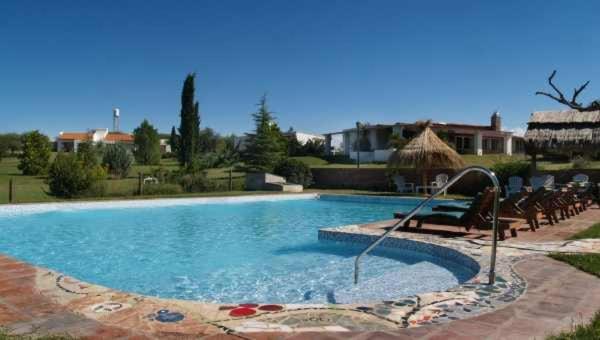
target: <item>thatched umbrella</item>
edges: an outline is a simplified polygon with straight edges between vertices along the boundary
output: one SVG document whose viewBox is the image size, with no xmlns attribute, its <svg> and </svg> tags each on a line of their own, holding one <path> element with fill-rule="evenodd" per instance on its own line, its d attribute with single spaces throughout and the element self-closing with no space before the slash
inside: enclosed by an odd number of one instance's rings
<svg viewBox="0 0 600 340">
<path fill-rule="evenodd" d="M 403 148 L 394 152 L 389 158 L 388 163 L 388 167 L 412 167 L 422 174 L 423 185 L 427 185 L 427 170 L 439 168 L 448 169 L 459 169 L 464 167 L 465 163 L 459 154 L 438 137 L 430 127 L 432 123 L 429 119 L 428 121 L 420 121 L 415 124 L 423 129 L 419 135 L 414 138 Z"/>
</svg>

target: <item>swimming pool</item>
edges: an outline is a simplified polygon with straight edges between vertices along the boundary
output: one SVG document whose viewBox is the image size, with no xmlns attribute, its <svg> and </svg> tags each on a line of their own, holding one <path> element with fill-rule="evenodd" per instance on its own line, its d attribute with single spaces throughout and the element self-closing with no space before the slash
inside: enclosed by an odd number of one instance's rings
<svg viewBox="0 0 600 340">
<path fill-rule="evenodd" d="M 390 299 L 429 291 L 444 290 L 467 280 L 475 274 L 476 268 L 437 256 L 413 250 L 379 248 L 363 260 L 360 285 L 353 286 L 352 275 L 354 257 L 366 246 L 347 243 L 317 240 L 319 228 L 389 219 L 393 211 L 408 210 L 420 202 L 416 199 L 354 197 L 329 195 L 291 195 L 287 196 L 264 196 L 224 199 L 200 199 L 37 205 L 0 208 L 0 251 L 33 264 L 53 269 L 82 280 L 125 291 L 161 297 L 223 303 L 244 302 L 269 303 L 350 303 Z"/>
</svg>

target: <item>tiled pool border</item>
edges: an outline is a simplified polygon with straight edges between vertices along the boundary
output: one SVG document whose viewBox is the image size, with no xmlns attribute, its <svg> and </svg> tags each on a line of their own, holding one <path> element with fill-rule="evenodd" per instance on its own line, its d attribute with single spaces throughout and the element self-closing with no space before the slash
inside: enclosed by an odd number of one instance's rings
<svg viewBox="0 0 600 340">
<path fill-rule="evenodd" d="M 36 267 L 37 275 L 36 286 L 40 293 L 66 306 L 76 312 L 97 320 L 111 324 L 124 309 L 145 313 L 146 320 L 155 324 L 198 322 L 229 332 L 284 331 L 327 330 L 389 330 L 454 320 L 490 311 L 514 300 L 525 291 L 525 283 L 511 268 L 520 256 L 501 257 L 497 267 L 498 280 L 492 287 L 486 284 L 485 273 L 490 264 L 482 253 L 483 247 L 474 247 L 468 244 L 458 247 L 439 238 L 431 242 L 406 238 L 392 237 L 384 243 L 384 247 L 408 247 L 437 256 L 441 253 L 449 259 L 470 266 L 476 266 L 480 269 L 478 274 L 466 283 L 442 292 L 432 292 L 386 301 L 363 304 L 295 304 L 270 305 L 246 304 L 213 304 L 201 302 L 163 299 L 122 292 L 77 280 L 48 269 Z M 102 202 L 57 203 L 34 205 L 15 205 L 9 207 L 18 208 L 16 213 L 26 213 L 64 209 L 82 209 L 123 207 L 158 206 L 188 204 L 217 203 L 310 198 L 315 198 L 320 195 L 311 193 L 297 195 L 261 195 L 240 197 L 194 198 L 166 200 Z M 319 230 L 319 238 L 338 241 L 368 244 L 378 236 L 377 232 L 356 226 L 335 227 Z M 370 201 L 374 197 L 366 196 Z"/>
</svg>

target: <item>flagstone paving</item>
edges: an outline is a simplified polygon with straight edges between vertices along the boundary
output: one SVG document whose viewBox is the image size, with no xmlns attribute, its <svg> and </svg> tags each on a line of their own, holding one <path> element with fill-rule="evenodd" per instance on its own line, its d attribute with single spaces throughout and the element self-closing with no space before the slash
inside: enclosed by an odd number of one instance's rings
<svg viewBox="0 0 600 340">
<path fill-rule="evenodd" d="M 384 246 L 409 240 L 456 249 L 476 260 L 481 269 L 474 279 L 444 292 L 434 292 L 367 304 L 335 305 L 324 304 L 306 305 L 213 304 L 190 301 L 168 300 L 121 292 L 80 281 L 51 270 L 37 267 L 0 255 L 0 324 L 14 334 L 69 334 L 76 337 L 95 338 L 189 338 L 208 337 L 213 339 L 228 338 L 356 339 L 387 338 L 504 338 L 510 339 L 540 337 L 568 327 L 575 322 L 585 322 L 600 305 L 600 280 L 542 255 L 550 251 L 573 252 L 600 252 L 600 242 L 596 240 L 563 241 L 566 237 L 600 220 L 600 209 L 591 209 L 555 226 L 544 226 L 536 232 L 520 231 L 518 237 L 502 242 L 498 250 L 497 280 L 494 285 L 487 285 L 490 249 L 489 237 L 465 235 L 451 237 L 446 234 L 432 235 L 421 233 L 397 232 Z M 383 233 L 388 222 L 323 229 L 319 236 L 323 239 L 339 239 L 348 242 L 368 242 Z"/>
</svg>

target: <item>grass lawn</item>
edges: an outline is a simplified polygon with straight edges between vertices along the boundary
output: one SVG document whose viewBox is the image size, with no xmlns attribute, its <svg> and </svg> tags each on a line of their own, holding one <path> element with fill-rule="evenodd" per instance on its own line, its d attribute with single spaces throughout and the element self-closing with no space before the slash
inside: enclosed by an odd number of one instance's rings
<svg viewBox="0 0 600 340">
<path fill-rule="evenodd" d="M 580 239 L 595 238 L 600 238 L 600 223 L 597 223 L 587 229 L 576 234 L 570 237 L 569 239 L 574 240 Z"/>
<path fill-rule="evenodd" d="M 573 266 L 578 269 L 596 276 L 600 278 L 600 254 L 576 254 L 554 253 L 549 255 L 553 259 L 564 262 Z M 583 325 L 577 325 L 570 331 L 561 333 L 547 338 L 547 340 L 596 339 L 600 339 L 600 311 L 595 314 L 590 323 Z M 600 238 L 600 223 L 597 223 L 585 230 L 573 235 L 570 239 Z"/>
<path fill-rule="evenodd" d="M 15 202 L 19 203 L 32 202 L 49 202 L 62 200 L 47 194 L 49 190 L 44 177 L 26 176 L 22 175 L 18 168 L 18 160 L 15 158 L 3 158 L 0 162 L 0 204 L 4 204 L 8 203 L 8 197 L 9 179 L 13 177 L 15 192 Z M 128 177 L 123 179 L 114 179 L 106 180 L 107 191 L 106 196 L 99 199 L 113 198 L 117 197 L 122 198 L 132 198 L 137 189 L 138 181 L 137 177 L 139 172 L 148 174 L 154 169 L 161 167 L 168 170 L 174 170 L 178 168 L 177 160 L 172 159 L 163 159 L 160 166 L 152 166 L 134 165 Z M 216 179 L 226 182 L 229 175 L 229 169 L 225 168 L 218 169 L 210 169 L 206 172 L 209 178 Z M 239 182 L 245 173 L 233 172 L 232 176 Z M 189 195 L 180 195 L 183 196 L 191 196 Z M 222 192 L 217 193 L 222 195 Z"/>
</svg>

